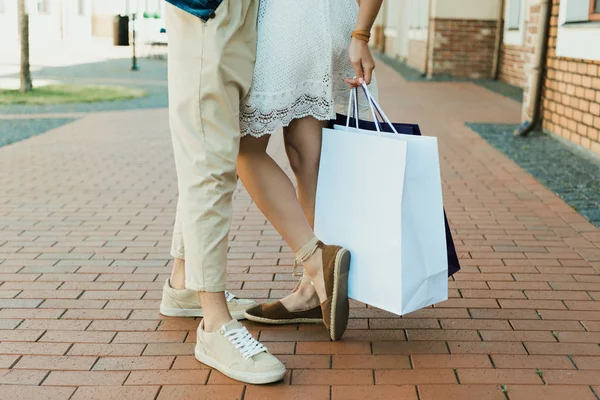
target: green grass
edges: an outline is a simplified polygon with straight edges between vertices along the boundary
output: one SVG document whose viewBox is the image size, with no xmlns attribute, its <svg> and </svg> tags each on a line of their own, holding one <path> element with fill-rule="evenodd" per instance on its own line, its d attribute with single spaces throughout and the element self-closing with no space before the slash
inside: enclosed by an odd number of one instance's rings
<svg viewBox="0 0 600 400">
<path fill-rule="evenodd" d="M 146 96 L 146 92 L 142 90 L 129 87 L 108 86 L 86 85 L 50 85 L 38 88 L 34 88 L 31 92 L 23 93 L 18 90 L 8 90 L 0 89 L 0 105 L 13 105 L 18 104 L 41 105 L 54 104 L 77 103 L 88 103 L 132 99 Z"/>
</svg>

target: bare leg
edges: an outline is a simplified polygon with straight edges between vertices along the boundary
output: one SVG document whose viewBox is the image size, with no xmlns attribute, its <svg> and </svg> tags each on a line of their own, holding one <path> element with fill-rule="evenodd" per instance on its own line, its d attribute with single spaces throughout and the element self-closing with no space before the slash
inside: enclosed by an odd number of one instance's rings
<svg viewBox="0 0 600 400">
<path fill-rule="evenodd" d="M 292 183 L 284 172 L 266 152 L 269 137 L 255 138 L 248 136 L 241 139 L 240 152 L 238 158 L 238 174 L 252 198 L 259 208 L 295 253 L 305 244 L 314 237 L 314 233 L 296 196 L 296 192 Z M 320 253 L 319 251 L 305 264 L 305 270 L 309 279 L 313 281 L 317 292 L 322 302 L 326 299 Z M 295 311 L 316 305 L 308 303 L 310 298 L 302 291 L 298 291 L 293 295 L 281 300 L 289 311 Z"/>
<path fill-rule="evenodd" d="M 171 274 L 170 281 L 170 285 L 175 289 L 185 289 L 185 260 L 179 258 L 175 258 Z"/>
<path fill-rule="evenodd" d="M 219 330 L 224 325 L 230 322 L 233 318 L 230 313 L 227 304 L 224 292 L 217 292 L 213 293 L 209 292 L 198 292 L 204 313 L 204 330 L 208 332 L 213 332 Z"/>
<path fill-rule="evenodd" d="M 308 117 L 292 121 L 290 125 L 284 129 L 285 148 L 292 170 L 295 174 L 297 185 L 297 194 L 298 200 L 311 227 L 314 231 L 315 206 L 319 164 L 321 154 L 322 128 L 326 126 L 326 122 L 316 120 L 315 118 Z M 297 289 L 301 294 L 302 297 L 312 296 L 315 290 L 305 272 L 304 278 Z"/>
<path fill-rule="evenodd" d="M 314 230 L 315 204 L 319 165 L 321 153 L 322 132 L 322 128 L 326 126 L 326 122 L 319 121 L 311 117 L 308 117 L 292 121 L 290 125 L 284 131 L 285 149 L 297 182 L 297 192 L 298 200 L 303 210 L 309 224 Z"/>
</svg>

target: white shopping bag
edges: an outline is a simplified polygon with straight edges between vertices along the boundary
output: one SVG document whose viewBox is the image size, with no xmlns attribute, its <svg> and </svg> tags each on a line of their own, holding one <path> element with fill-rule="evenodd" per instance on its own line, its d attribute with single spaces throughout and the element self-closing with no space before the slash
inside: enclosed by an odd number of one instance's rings
<svg viewBox="0 0 600 400">
<path fill-rule="evenodd" d="M 448 265 L 437 138 L 380 132 L 376 122 L 377 131 L 366 131 L 350 127 L 346 125 L 323 130 L 323 142 L 316 201 L 315 234 L 326 243 L 344 246 L 351 251 L 349 283 L 349 296 L 354 299 L 396 314 L 402 315 L 448 299 Z M 389 120 L 370 96 L 365 86 L 365 94 L 387 123 L 395 130 Z M 350 98 L 356 105 L 356 94 Z M 375 108 L 372 115 L 376 119 Z"/>
</svg>

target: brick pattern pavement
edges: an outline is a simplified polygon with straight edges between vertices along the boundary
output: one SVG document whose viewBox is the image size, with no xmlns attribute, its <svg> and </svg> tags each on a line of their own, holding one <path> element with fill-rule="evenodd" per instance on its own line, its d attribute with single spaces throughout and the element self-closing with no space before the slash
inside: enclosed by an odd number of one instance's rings
<svg viewBox="0 0 600 400">
<path fill-rule="evenodd" d="M 452 399 L 561 399 L 594 400 L 600 392 L 600 231 L 465 126 L 465 121 L 518 123 L 519 104 L 470 83 L 407 83 L 382 64 L 379 70 L 382 102 L 393 119 L 420 122 L 426 134 L 440 136 L 445 201 L 464 269 L 450 282 L 450 301 L 400 318 L 353 301 L 350 328 L 343 341 L 330 343 L 323 328 L 316 326 L 267 327 L 249 323 L 249 327 L 291 369 L 283 383 L 266 387 L 244 386 L 200 365 L 192 357 L 197 320 L 161 317 L 157 311 L 162 285 L 170 270 L 168 252 L 176 198 L 176 183 L 165 109 L 92 114 L 53 131 L 0 149 L 0 398 L 69 399 L 168 399 L 201 398 L 228 399 L 383 399 L 423 400 Z M 290 275 L 292 255 L 240 187 L 235 198 L 235 213 L 229 255 L 229 288 L 242 296 L 263 300 L 279 298 L 295 285 Z M 279 160 L 285 159 L 277 137 L 272 147 Z"/>
</svg>

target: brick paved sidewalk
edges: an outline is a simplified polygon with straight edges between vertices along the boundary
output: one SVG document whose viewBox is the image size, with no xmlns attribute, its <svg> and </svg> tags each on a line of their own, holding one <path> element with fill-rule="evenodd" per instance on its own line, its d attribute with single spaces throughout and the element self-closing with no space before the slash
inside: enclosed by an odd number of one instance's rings
<svg viewBox="0 0 600 400">
<path fill-rule="evenodd" d="M 464 268 L 450 284 L 450 301 L 401 318 L 354 302 L 350 329 L 342 342 L 330 343 L 322 327 L 283 327 L 249 326 L 291 369 L 283 384 L 265 387 L 243 386 L 201 366 L 192 358 L 196 320 L 161 317 L 157 311 L 161 287 L 169 271 L 168 251 L 176 197 L 176 185 L 165 109 L 92 114 L 48 133 L 0 149 L 0 355 L 0 398 L 21 399 L 300 399 L 481 400 L 596 399 L 600 392 L 600 231 L 465 126 L 465 122 L 518 122 L 519 104 L 470 83 L 406 83 L 387 67 L 379 66 L 382 100 L 392 119 L 419 122 L 426 134 L 440 136 L 446 206 Z M 240 295 L 262 300 L 282 297 L 295 283 L 289 275 L 293 257 L 241 188 L 236 196 L 229 269 L 230 288 Z M 272 146 L 279 159 L 284 159 L 279 140 Z"/>
</svg>

